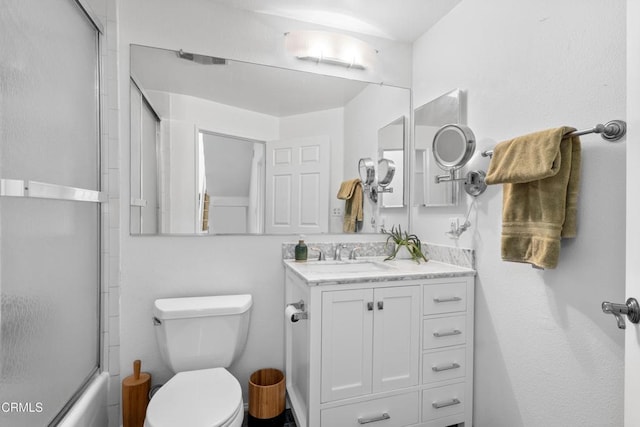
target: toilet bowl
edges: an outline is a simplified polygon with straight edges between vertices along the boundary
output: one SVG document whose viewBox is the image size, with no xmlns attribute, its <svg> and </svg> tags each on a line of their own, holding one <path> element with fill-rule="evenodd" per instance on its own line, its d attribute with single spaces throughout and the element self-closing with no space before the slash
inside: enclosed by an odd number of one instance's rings
<svg viewBox="0 0 640 427">
<path fill-rule="evenodd" d="M 241 427 L 243 420 L 244 406 L 239 382 L 225 368 L 213 368 L 179 373 L 173 377 L 155 393 L 148 406 L 144 427 L 174 427 L 178 426 L 201 427 Z"/>
<path fill-rule="evenodd" d="M 176 374 L 155 393 L 147 408 L 144 427 L 241 427 L 244 416 L 244 406 L 240 384 L 226 369 L 242 352 L 246 343 L 252 300 L 251 295 L 227 295 L 162 299 L 156 300 L 153 309 L 156 334 L 162 359 Z"/>
</svg>

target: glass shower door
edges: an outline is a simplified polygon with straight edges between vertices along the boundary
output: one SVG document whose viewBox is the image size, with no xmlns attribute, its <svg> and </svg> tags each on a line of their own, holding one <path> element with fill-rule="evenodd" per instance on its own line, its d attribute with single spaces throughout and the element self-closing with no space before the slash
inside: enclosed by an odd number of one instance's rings
<svg viewBox="0 0 640 427">
<path fill-rule="evenodd" d="M 99 33 L 77 2 L 70 0 L 4 0 L 0 12 L 0 265 L 0 426 L 40 426 L 54 423 L 99 367 L 100 329 L 100 204 L 104 197 L 100 192 L 99 125 Z"/>
</svg>

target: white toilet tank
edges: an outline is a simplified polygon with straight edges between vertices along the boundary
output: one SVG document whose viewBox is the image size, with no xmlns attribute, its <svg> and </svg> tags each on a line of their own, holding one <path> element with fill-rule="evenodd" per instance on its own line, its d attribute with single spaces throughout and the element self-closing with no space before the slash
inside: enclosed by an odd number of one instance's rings
<svg viewBox="0 0 640 427">
<path fill-rule="evenodd" d="M 175 373 L 194 370 L 229 366 L 243 351 L 247 339 L 252 299 L 251 295 L 227 295 L 223 296 L 211 296 L 159 299 L 155 301 L 153 310 L 156 335 L 162 358 Z"/>
</svg>

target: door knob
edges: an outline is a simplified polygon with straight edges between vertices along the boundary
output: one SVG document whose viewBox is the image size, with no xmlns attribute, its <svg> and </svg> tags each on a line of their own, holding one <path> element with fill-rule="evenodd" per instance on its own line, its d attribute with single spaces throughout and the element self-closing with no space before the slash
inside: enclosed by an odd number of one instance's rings
<svg viewBox="0 0 640 427">
<path fill-rule="evenodd" d="M 622 315 L 627 315 L 629 321 L 636 324 L 640 322 L 640 306 L 638 302 L 635 298 L 628 298 L 625 304 L 620 304 L 608 302 L 602 302 L 602 308 L 603 312 L 612 314 L 616 317 L 618 328 L 625 329 L 626 326 L 625 321 Z"/>
</svg>

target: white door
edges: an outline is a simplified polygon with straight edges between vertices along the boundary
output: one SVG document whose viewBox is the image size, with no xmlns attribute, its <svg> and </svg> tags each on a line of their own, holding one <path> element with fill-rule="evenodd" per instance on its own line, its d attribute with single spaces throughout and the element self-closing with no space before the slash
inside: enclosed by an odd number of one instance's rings
<svg viewBox="0 0 640 427">
<path fill-rule="evenodd" d="M 324 292 L 322 296 L 321 371 L 321 396 L 322 402 L 326 402 L 371 393 L 372 387 L 372 350 L 373 328 L 373 289 L 357 289 L 341 291 Z"/>
<path fill-rule="evenodd" d="M 267 142 L 266 193 L 265 233 L 317 233 L 328 232 L 329 207 L 330 155 L 330 144 L 328 136 L 319 136 L 273 141 Z"/>
<path fill-rule="evenodd" d="M 418 384 L 419 368 L 419 356 L 420 352 L 419 341 L 420 334 L 419 330 L 421 317 L 420 308 L 420 289 L 418 286 L 382 288 L 376 289 L 374 295 L 374 307 L 375 311 L 374 322 L 373 379 L 373 393 L 407 387 Z"/>
<path fill-rule="evenodd" d="M 640 179 L 640 170 L 638 166 L 640 159 L 640 54 L 640 28 L 632 22 L 640 13 L 640 2 L 636 0 L 627 0 L 627 115 L 628 133 L 626 138 L 627 144 L 627 207 L 626 234 L 627 238 L 626 247 L 626 297 L 634 297 L 640 300 L 640 224 L 639 219 L 640 203 L 637 184 Z M 628 322 L 625 334 L 625 427 L 635 427 L 640 426 L 640 412 L 637 405 L 640 400 L 640 325 Z"/>
</svg>

